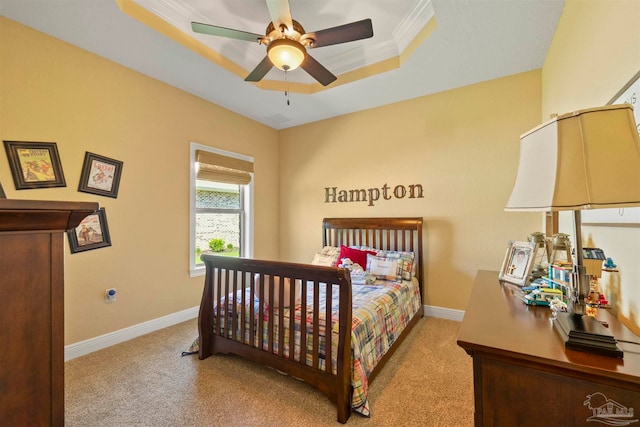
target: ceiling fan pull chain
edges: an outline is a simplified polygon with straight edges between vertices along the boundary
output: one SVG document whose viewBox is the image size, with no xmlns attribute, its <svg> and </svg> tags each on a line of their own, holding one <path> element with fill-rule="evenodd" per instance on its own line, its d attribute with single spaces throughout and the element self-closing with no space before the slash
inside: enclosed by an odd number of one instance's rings
<svg viewBox="0 0 640 427">
<path fill-rule="evenodd" d="M 289 92 L 289 83 L 287 77 L 287 70 L 284 71 L 285 75 L 285 80 L 286 88 L 284 93 L 285 95 L 286 100 L 286 104 L 289 106 L 290 105 Z"/>
</svg>

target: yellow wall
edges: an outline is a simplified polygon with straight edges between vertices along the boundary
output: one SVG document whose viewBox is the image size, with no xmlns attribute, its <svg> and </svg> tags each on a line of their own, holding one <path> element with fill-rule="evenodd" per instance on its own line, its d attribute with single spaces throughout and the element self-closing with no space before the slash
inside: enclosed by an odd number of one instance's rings
<svg viewBox="0 0 640 427">
<path fill-rule="evenodd" d="M 542 70 L 542 120 L 547 120 L 551 113 L 564 113 L 579 109 L 606 105 L 640 69 L 640 1 L 634 0 L 567 0 Z M 640 227 L 611 227 L 583 226 L 583 240 L 603 249 L 606 255 L 613 258 L 619 267 L 619 274 L 603 277 L 603 285 L 612 284 L 610 298 L 618 306 L 621 317 L 629 320 L 628 324 L 638 332 L 640 327 Z M 571 215 L 561 215 L 561 231 L 573 234 Z M 640 183 L 621 183 L 620 185 L 640 185 Z"/>
<path fill-rule="evenodd" d="M 188 277 L 188 237 L 189 141 L 254 156 L 255 160 L 255 257 L 307 262 L 320 246 L 320 222 L 323 216 L 422 216 L 425 220 L 426 305 L 464 310 L 476 269 L 499 269 L 509 239 L 522 240 L 542 226 L 540 215 L 503 212 L 516 174 L 519 135 L 548 118 L 549 114 L 606 103 L 640 68 L 640 32 L 636 31 L 640 7 L 640 1 L 568 0 L 543 69 L 281 131 L 274 130 L 119 65 L 0 17 L 0 137 L 4 140 L 57 142 L 67 182 L 66 188 L 15 191 L 6 157 L 0 154 L 0 180 L 9 198 L 96 201 L 106 208 L 113 246 L 72 255 L 66 250 L 65 340 L 67 344 L 98 336 L 198 305 L 203 279 Z M 623 315 L 636 320 L 640 307 L 636 284 L 640 283 L 640 228 L 585 227 L 585 235 L 621 265 Z M 85 150 L 124 161 L 122 180 L 117 200 L 76 192 Z M 347 189 L 379 187 L 422 184 L 425 198 L 380 201 L 371 207 L 364 203 L 324 203 L 324 187 Z M 118 302 L 105 305 L 102 294 L 107 287 L 118 287 Z"/>
<path fill-rule="evenodd" d="M 466 305 L 477 269 L 500 269 L 508 240 L 525 240 L 530 232 L 539 231 L 542 223 L 538 214 L 503 212 L 514 182 L 518 160 L 520 134 L 538 124 L 540 115 L 540 72 L 534 71 L 280 131 L 281 198 L 280 209 L 281 258 L 308 263 L 319 247 L 321 217 L 362 216 L 369 217 L 400 216 L 421 216 L 426 222 L 424 232 L 426 283 L 425 304 L 463 310 Z M 382 187 L 386 182 L 389 186 L 419 184 L 424 187 L 424 198 L 380 200 L 373 206 L 363 203 L 325 203 L 325 186 L 347 189 Z"/>
<path fill-rule="evenodd" d="M 190 278 L 188 270 L 189 194 L 189 146 L 191 141 L 252 156 L 255 160 L 255 210 L 255 256 L 277 259 L 278 216 L 277 135 L 276 131 L 153 79 L 11 21 L 0 16 L 0 137 L 5 140 L 57 142 L 67 187 L 15 191 L 6 156 L 0 154 L 0 180 L 8 198 L 29 199 L 95 201 L 105 208 L 113 246 L 72 255 L 65 248 L 65 342 L 69 344 L 118 330 L 198 305 L 202 290 L 203 277 Z M 86 151 L 123 161 L 124 167 L 117 199 L 77 192 L 83 159 Z M 118 288 L 117 302 L 110 304 L 104 303 L 104 290 L 111 287 Z"/>
</svg>

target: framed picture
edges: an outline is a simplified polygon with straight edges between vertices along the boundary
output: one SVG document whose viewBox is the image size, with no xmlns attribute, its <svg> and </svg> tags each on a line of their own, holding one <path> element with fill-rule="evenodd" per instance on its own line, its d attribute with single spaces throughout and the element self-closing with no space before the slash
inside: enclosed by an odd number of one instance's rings
<svg viewBox="0 0 640 427">
<path fill-rule="evenodd" d="M 2 199 L 6 198 L 6 195 L 0 182 L 0 198 Z"/>
<path fill-rule="evenodd" d="M 499 280 L 508 282 L 523 286 L 528 283 L 528 279 L 533 265 L 535 250 L 535 244 L 530 242 L 509 241 L 504 261 L 499 274 Z"/>
<path fill-rule="evenodd" d="M 118 189 L 123 166 L 123 162 L 88 152 L 86 152 L 83 165 L 78 191 L 105 196 L 110 197 L 117 198 Z"/>
<path fill-rule="evenodd" d="M 74 229 L 67 230 L 71 254 L 75 253 L 104 247 L 111 246 L 111 241 L 106 218 L 106 213 L 104 207 L 89 215 Z"/>
<path fill-rule="evenodd" d="M 56 143 L 42 142 L 30 142 L 4 141 L 5 148 L 15 185 L 16 190 L 41 188 L 62 187 L 66 186 L 65 180 Z"/>
</svg>

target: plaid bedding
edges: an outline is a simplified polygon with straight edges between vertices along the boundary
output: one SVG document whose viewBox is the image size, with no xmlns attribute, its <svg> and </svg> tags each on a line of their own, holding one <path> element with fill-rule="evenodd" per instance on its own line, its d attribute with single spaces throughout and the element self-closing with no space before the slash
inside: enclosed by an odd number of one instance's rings
<svg viewBox="0 0 640 427">
<path fill-rule="evenodd" d="M 353 359 L 352 382 L 353 389 L 352 404 L 354 411 L 366 416 L 370 415 L 368 399 L 368 376 L 397 339 L 408 323 L 421 308 L 418 281 L 414 278 L 410 281 L 394 282 L 380 280 L 371 285 L 352 285 L 352 334 L 351 339 Z M 305 315 L 307 328 L 306 347 L 306 365 L 312 365 L 313 352 L 313 336 L 309 333 L 313 325 L 313 283 L 309 283 L 307 289 L 307 309 Z M 332 321 L 332 358 L 334 375 L 336 370 L 338 326 L 338 290 L 335 286 L 331 303 Z M 324 292 L 320 292 L 320 314 L 319 364 L 321 371 L 325 369 L 325 354 L 324 331 L 326 323 L 324 316 L 327 301 Z M 300 361 L 300 339 L 302 320 L 301 304 L 294 306 L 295 326 L 295 337 L 294 360 Z M 284 317 L 285 334 L 283 354 L 289 356 L 289 324 L 290 308 L 281 309 Z M 250 288 L 245 289 L 246 313 L 252 308 L 258 318 L 259 304 L 257 296 L 250 302 Z M 268 350 L 268 330 L 267 326 L 269 310 L 266 306 L 263 311 L 263 349 Z M 242 289 L 236 295 L 234 308 L 230 308 L 229 321 L 234 312 L 239 316 L 242 302 Z M 278 336 L 278 310 L 274 310 L 274 337 Z M 247 313 L 245 322 L 246 327 L 244 342 L 249 343 L 249 317 Z M 223 324 L 226 317 L 224 310 L 227 305 L 223 302 L 221 316 Z M 278 354 L 277 339 L 273 340 L 273 353 Z M 258 334 L 256 332 L 253 345 L 259 347 Z M 238 321 L 238 336 L 241 329 Z"/>
</svg>

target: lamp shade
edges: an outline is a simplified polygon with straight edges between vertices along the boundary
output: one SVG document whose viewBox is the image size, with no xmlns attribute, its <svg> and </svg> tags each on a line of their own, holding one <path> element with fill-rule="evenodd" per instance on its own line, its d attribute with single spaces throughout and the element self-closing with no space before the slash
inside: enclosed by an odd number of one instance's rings
<svg viewBox="0 0 640 427">
<path fill-rule="evenodd" d="M 637 131 L 632 106 L 624 104 L 581 110 L 559 116 L 521 135 L 519 164 L 515 184 L 505 210 L 510 211 L 556 211 L 640 206 L 640 138 Z"/>
<path fill-rule="evenodd" d="M 299 43 L 293 40 L 282 38 L 281 39 L 277 39 L 270 43 L 267 49 L 267 54 L 273 65 L 282 70 L 289 71 L 296 69 L 301 64 L 304 59 L 305 55 L 304 47 Z"/>
</svg>

